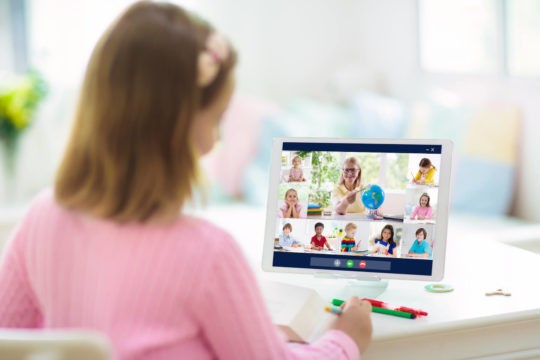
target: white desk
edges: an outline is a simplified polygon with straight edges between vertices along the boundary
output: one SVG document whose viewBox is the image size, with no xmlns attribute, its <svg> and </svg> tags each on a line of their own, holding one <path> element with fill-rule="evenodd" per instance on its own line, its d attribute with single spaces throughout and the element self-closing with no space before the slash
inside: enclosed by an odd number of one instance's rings
<svg viewBox="0 0 540 360">
<path fill-rule="evenodd" d="M 503 358 L 518 358 L 526 354 L 531 358 L 540 358 L 540 283 L 537 278 L 540 273 L 540 257 L 536 254 L 503 244 L 490 242 L 475 238 L 450 238 L 448 252 L 445 282 L 454 285 L 455 291 L 448 293 L 429 293 L 423 289 L 424 282 L 400 281 L 391 281 L 388 288 L 380 298 L 387 302 L 421 308 L 430 314 L 426 317 L 414 320 L 409 320 L 374 314 L 374 340 L 364 359 L 385 359 L 389 358 L 412 359 L 427 358 L 448 359 L 485 357 L 492 359 L 497 355 Z M 480 255 L 458 251 L 459 245 L 467 249 L 467 242 L 475 242 L 479 248 L 485 245 L 485 251 Z M 512 296 L 485 296 L 485 292 L 501 288 L 512 292 Z"/>
<path fill-rule="evenodd" d="M 475 235 L 461 234 L 458 227 L 450 229 L 445 277 L 442 282 L 452 284 L 455 290 L 449 293 L 430 293 L 424 290 L 426 282 L 391 280 L 387 289 L 379 298 L 387 303 L 419 308 L 429 312 L 428 316 L 412 320 L 379 314 L 372 315 L 374 328 L 373 341 L 362 359 L 467 359 L 476 358 L 497 359 L 540 358 L 540 264 L 540 255 Z M 263 273 L 260 268 L 264 227 L 264 211 L 247 213 L 239 209 L 237 213 L 230 210 L 225 218 L 209 211 L 204 215 L 216 221 L 238 239 L 258 276 L 265 279 L 288 281 L 306 286 L 319 280 L 307 275 L 288 275 Z M 511 291 L 512 297 L 485 296 L 485 292 L 501 288 Z M 262 239 L 258 243 L 253 239 Z"/>
<path fill-rule="evenodd" d="M 494 224 L 484 225 L 475 220 L 475 228 L 464 228 L 450 224 L 445 282 L 453 285 L 455 289 L 452 293 L 429 293 L 424 290 L 425 282 L 391 280 L 387 289 L 379 298 L 391 304 L 408 306 L 422 309 L 428 312 L 428 316 L 413 320 L 373 313 L 374 334 L 372 343 L 362 359 L 469 359 L 474 358 L 497 359 L 540 359 L 540 258 L 538 254 L 491 240 L 492 236 L 502 241 L 520 237 L 538 244 L 540 227 L 526 227 L 493 229 L 489 239 L 473 233 L 473 229 L 487 229 Z M 237 238 L 257 275 L 262 278 L 286 281 L 304 285 L 313 284 L 319 280 L 307 275 L 271 274 L 261 272 L 262 242 L 264 232 L 265 210 L 242 206 L 206 209 L 201 215 L 220 225 Z M 503 288 L 512 292 L 510 297 L 493 296 L 488 298 L 484 293 L 499 288 Z M 13 225 L 13 221 L 6 224 L 6 229 Z M 461 248 L 475 251 L 460 251 Z"/>
<path fill-rule="evenodd" d="M 363 359 L 465 359 L 481 357 L 493 359 L 495 355 L 506 355 L 500 358 L 520 358 L 520 353 L 540 358 L 540 281 L 536 278 L 540 273 L 540 256 L 511 246 L 474 239 L 462 238 L 449 244 L 447 268 L 444 282 L 454 285 L 455 291 L 447 293 L 430 293 L 424 290 L 426 282 L 391 280 L 387 289 L 379 298 L 387 303 L 419 308 L 428 312 L 428 316 L 412 320 L 378 314 L 372 316 L 374 328 L 373 341 Z M 263 278 L 311 286 L 320 280 L 310 276 L 258 273 Z M 480 247 L 485 246 L 485 252 L 481 255 L 459 252 L 459 246 L 474 241 Z M 486 296 L 484 292 L 502 288 L 511 292 L 513 296 Z"/>
</svg>

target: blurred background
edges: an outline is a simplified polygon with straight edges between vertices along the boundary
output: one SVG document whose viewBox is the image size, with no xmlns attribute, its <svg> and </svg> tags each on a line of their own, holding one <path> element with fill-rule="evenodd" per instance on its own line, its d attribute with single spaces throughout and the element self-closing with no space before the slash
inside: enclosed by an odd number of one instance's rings
<svg viewBox="0 0 540 360">
<path fill-rule="evenodd" d="M 262 207 L 266 201 L 271 141 L 277 136 L 308 136 L 371 138 L 449 138 L 455 142 L 456 150 L 453 179 L 452 213 L 540 224 L 540 193 L 537 182 L 540 177 L 540 27 L 540 0 L 294 0 L 194 0 L 176 2 L 202 15 L 230 38 L 240 54 L 236 95 L 223 121 L 222 140 L 203 163 L 211 184 L 211 200 L 215 203 L 240 203 Z M 51 185 L 66 142 L 82 76 L 92 48 L 105 28 L 132 1 L 122 0 L 0 0 L 0 201 L 0 218 L 16 217 L 38 191 Z"/>
</svg>

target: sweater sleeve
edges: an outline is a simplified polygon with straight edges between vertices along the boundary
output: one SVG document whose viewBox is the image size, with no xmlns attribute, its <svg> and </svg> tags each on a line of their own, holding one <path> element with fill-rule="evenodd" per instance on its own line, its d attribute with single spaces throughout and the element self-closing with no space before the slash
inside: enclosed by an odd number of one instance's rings
<svg viewBox="0 0 540 360">
<path fill-rule="evenodd" d="M 18 227 L 9 240 L 4 251 L 0 264 L 0 328 L 36 328 L 41 327 L 42 321 L 42 315 L 39 309 L 38 302 L 28 277 L 25 261 L 25 244 L 28 221 L 23 221 Z"/>
<path fill-rule="evenodd" d="M 426 216 L 425 214 L 426 219 L 431 219 L 432 215 L 432 208 L 433 207 L 429 206 L 426 211 Z"/>
<path fill-rule="evenodd" d="M 289 346 L 272 322 L 254 276 L 245 259 L 241 250 L 234 240 L 228 237 L 227 241 L 219 241 L 211 258 L 212 263 L 203 276 L 205 282 L 201 287 L 200 293 L 196 296 L 192 311 L 200 323 L 203 333 L 214 353 L 223 359 L 254 358 L 281 359 L 359 359 L 359 351 L 353 340 L 343 332 L 336 330 L 327 331 L 318 341 L 308 345 Z"/>
</svg>

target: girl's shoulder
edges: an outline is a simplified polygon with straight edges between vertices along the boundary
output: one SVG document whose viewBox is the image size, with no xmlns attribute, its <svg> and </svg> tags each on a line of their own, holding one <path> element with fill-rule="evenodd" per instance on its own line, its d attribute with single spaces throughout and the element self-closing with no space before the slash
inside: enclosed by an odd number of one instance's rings
<svg viewBox="0 0 540 360">
<path fill-rule="evenodd" d="M 42 190 L 31 200 L 30 205 L 26 212 L 26 216 L 31 219 L 34 219 L 40 215 L 51 216 L 54 214 L 61 214 L 68 215 L 70 211 L 66 211 L 55 199 L 54 190 L 51 188 L 46 188 Z"/>
<path fill-rule="evenodd" d="M 215 241 L 227 241 L 232 239 L 229 233 L 220 227 L 205 219 L 191 215 L 181 215 L 175 222 L 171 230 L 179 234 L 185 234 L 186 231 L 197 234 L 197 241 L 210 241 L 215 243 Z"/>
</svg>

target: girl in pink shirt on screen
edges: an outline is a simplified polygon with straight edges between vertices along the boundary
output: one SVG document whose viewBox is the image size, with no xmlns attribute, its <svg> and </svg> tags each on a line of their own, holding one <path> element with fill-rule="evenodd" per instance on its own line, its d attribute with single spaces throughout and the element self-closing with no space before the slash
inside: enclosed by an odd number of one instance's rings
<svg viewBox="0 0 540 360">
<path fill-rule="evenodd" d="M 289 182 L 301 182 L 306 181 L 303 175 L 303 171 L 301 167 L 300 166 L 302 162 L 302 161 L 301 157 L 297 155 L 292 160 L 293 167 L 290 169 L 289 174 Z"/>
<path fill-rule="evenodd" d="M 106 334 L 111 341 L 114 359 L 290 359 L 354 359 L 367 347 L 371 336 L 370 305 L 354 296 L 328 331 L 314 344 L 289 347 L 272 323 L 254 277 L 238 245 L 230 235 L 208 222 L 186 214 L 184 207 L 198 184 L 197 168 L 200 156 L 209 152 L 217 139 L 219 121 L 233 93 L 236 53 L 229 43 L 207 23 L 173 4 L 138 2 L 131 6 L 103 35 L 94 49 L 86 71 L 71 138 L 56 177 L 54 188 L 39 195 L 12 236 L 0 262 L 0 328 L 67 329 L 90 329 Z"/>
<path fill-rule="evenodd" d="M 286 191 L 284 198 L 284 202 L 280 209 L 280 217 L 287 218 L 301 218 L 305 217 L 302 211 L 302 206 L 299 202 L 297 190 L 291 188 Z"/>
<path fill-rule="evenodd" d="M 412 220 L 416 219 L 421 220 L 427 220 L 431 219 L 432 213 L 432 208 L 430 205 L 430 196 L 426 193 L 424 193 L 420 196 L 419 201 L 419 205 L 415 207 L 415 208 L 411 214 L 410 219 Z"/>
</svg>

